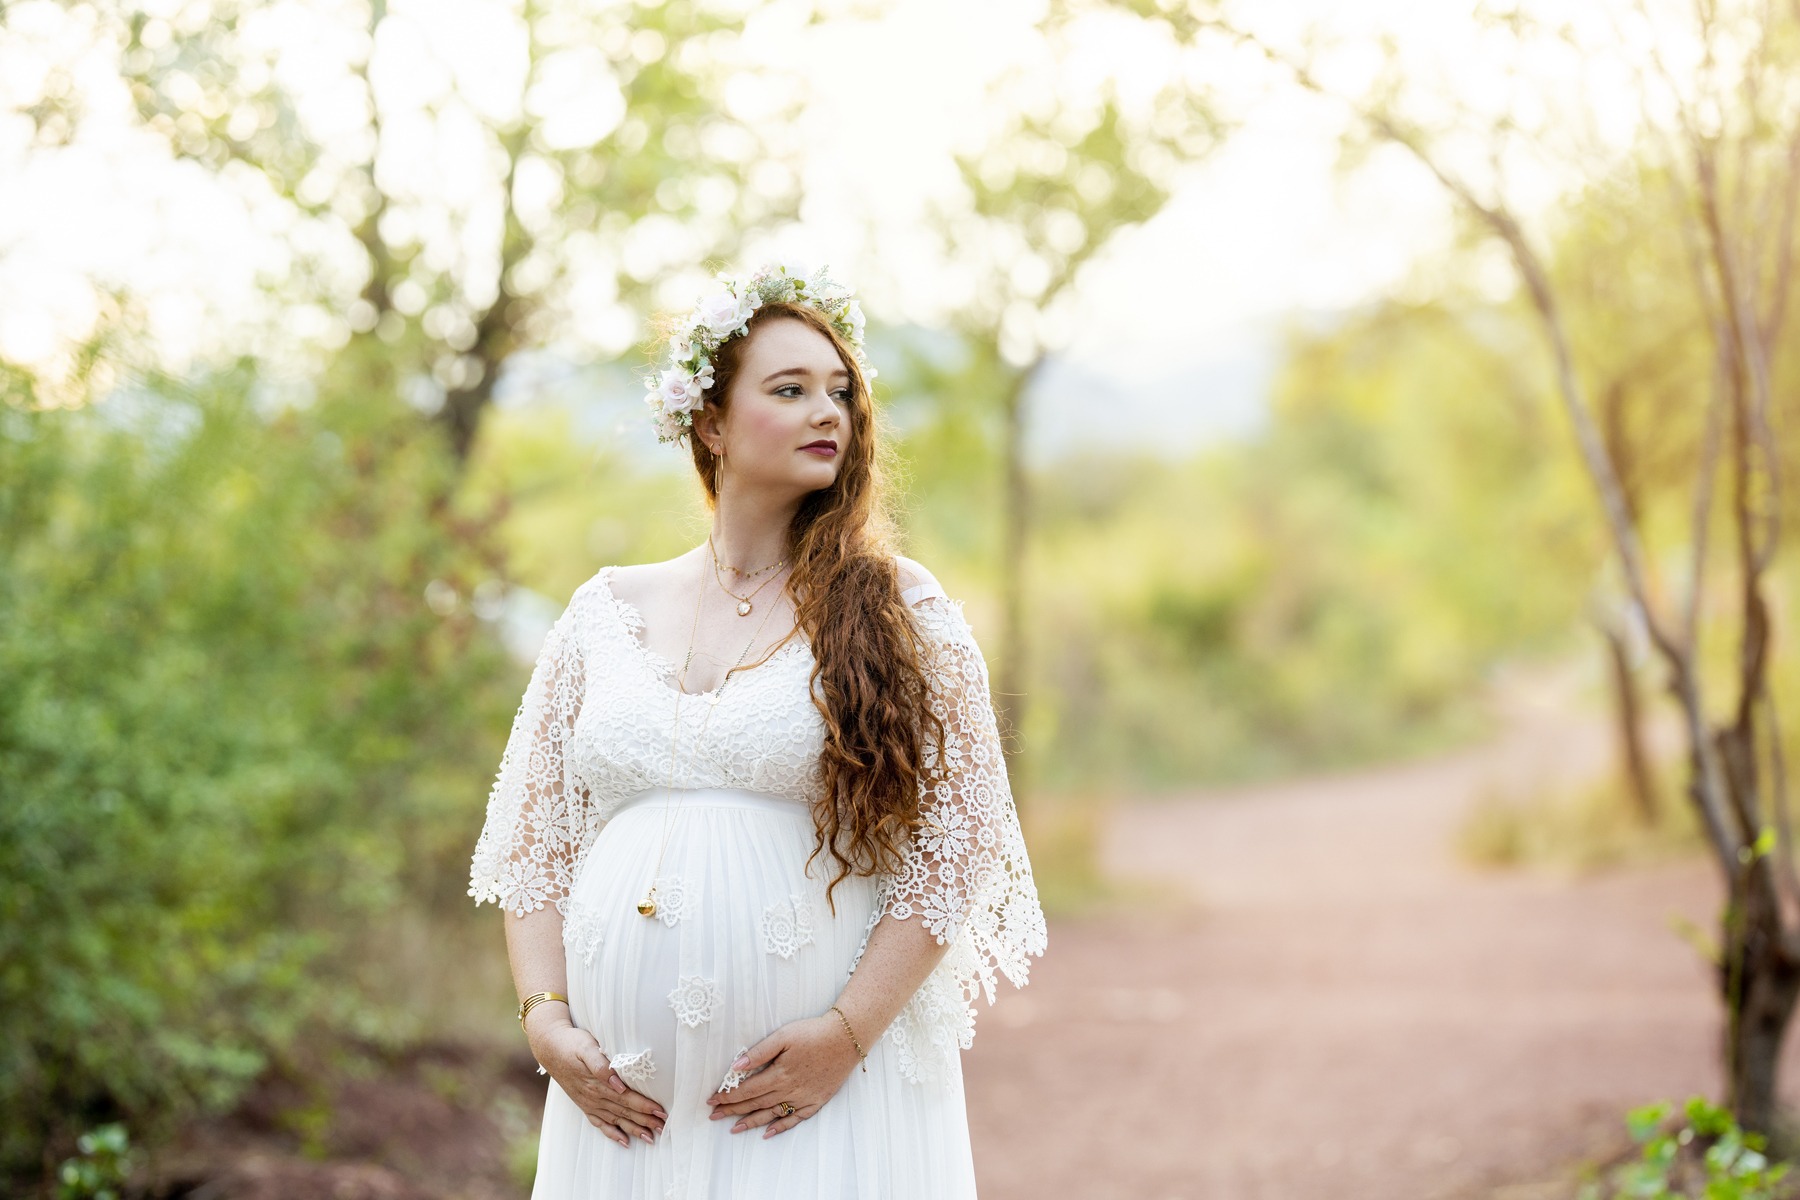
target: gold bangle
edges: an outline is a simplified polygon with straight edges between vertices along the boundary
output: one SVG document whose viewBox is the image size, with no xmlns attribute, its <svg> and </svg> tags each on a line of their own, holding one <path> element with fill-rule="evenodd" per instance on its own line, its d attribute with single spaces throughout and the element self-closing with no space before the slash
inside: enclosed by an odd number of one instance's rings
<svg viewBox="0 0 1800 1200">
<path fill-rule="evenodd" d="M 545 991 L 536 993 L 527 997 L 520 1003 L 517 1014 L 522 1030 L 527 1015 L 532 1008 L 543 1001 L 558 1001 L 568 1004 L 568 997 L 558 993 Z"/>
<path fill-rule="evenodd" d="M 836 1012 L 851 1038 L 859 1056 L 861 1070 L 866 1074 L 866 1053 L 861 1045 L 842 1010 L 835 1004 L 830 1007 L 830 1011 Z"/>
</svg>

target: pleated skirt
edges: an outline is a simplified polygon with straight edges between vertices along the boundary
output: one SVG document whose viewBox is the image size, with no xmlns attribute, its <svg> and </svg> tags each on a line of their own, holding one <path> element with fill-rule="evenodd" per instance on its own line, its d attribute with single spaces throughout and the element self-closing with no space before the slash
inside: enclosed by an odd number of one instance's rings
<svg viewBox="0 0 1800 1200">
<path fill-rule="evenodd" d="M 820 1112 L 767 1139 L 761 1126 L 732 1134 L 735 1119 L 709 1120 L 708 1096 L 736 1081 L 730 1062 L 788 1021 L 829 1014 L 847 980 L 877 899 L 877 879 L 848 875 L 833 891 L 834 914 L 824 893 L 835 863 L 825 852 L 806 865 L 813 846 L 812 817 L 804 805 L 782 797 L 735 789 L 651 790 L 627 801 L 601 829 L 574 882 L 564 928 L 572 1020 L 593 1033 L 622 1079 L 663 1106 L 669 1117 L 653 1143 L 617 1144 L 593 1126 L 553 1079 L 549 1080 L 532 1199 L 541 1200 L 963 1200 L 977 1194 L 960 1062 L 945 1083 L 916 1083 L 901 1076 L 889 1039 L 864 1040 L 867 1070 L 854 1069 Z M 657 913 L 646 918 L 636 907 L 654 882 Z"/>
</svg>

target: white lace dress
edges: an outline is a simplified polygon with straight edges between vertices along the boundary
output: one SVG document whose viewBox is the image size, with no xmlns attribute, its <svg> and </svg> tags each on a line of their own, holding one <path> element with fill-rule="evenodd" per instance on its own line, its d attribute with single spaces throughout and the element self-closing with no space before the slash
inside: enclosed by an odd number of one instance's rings
<svg viewBox="0 0 1800 1200">
<path fill-rule="evenodd" d="M 641 614 L 613 594 L 609 566 L 581 587 L 548 635 L 511 732 L 473 859 L 470 894 L 520 914 L 552 905 L 561 915 L 573 1022 L 591 1031 L 624 1080 L 664 1106 L 669 1118 L 654 1142 L 619 1146 L 593 1126 L 553 1080 L 549 1082 L 532 1200 L 955 1200 L 976 1195 L 959 1053 L 973 1043 L 976 996 L 995 1002 L 997 974 L 1023 987 L 1031 956 L 1044 953 L 1047 933 L 1001 756 L 985 663 L 960 607 L 916 564 L 903 560 L 924 582 L 904 595 L 930 647 L 933 706 L 947 728 L 945 782 L 920 800 L 931 826 L 911 843 L 900 874 L 845 878 L 826 905 L 825 886 L 836 866 L 822 851 L 808 869 L 824 724 L 810 697 L 813 656 L 803 633 L 719 692 L 680 698 L 681 758 L 673 789 L 667 786 L 676 709 L 675 666 L 643 643 Z M 786 1022 L 827 1013 L 859 961 L 871 930 L 883 916 L 921 920 L 949 951 L 846 1082 L 816 1115 L 771 1138 L 709 1119 L 708 1096 L 742 1079 L 728 1065 L 741 1052 Z M 659 908 L 648 918 L 635 908 L 653 881 Z M 697 751 L 689 750 L 707 709 L 717 704 Z"/>
</svg>

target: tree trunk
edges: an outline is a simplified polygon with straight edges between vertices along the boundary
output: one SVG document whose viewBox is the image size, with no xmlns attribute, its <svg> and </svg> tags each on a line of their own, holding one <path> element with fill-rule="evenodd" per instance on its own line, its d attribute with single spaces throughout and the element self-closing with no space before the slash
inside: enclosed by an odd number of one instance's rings
<svg viewBox="0 0 1800 1200">
<path fill-rule="evenodd" d="M 1766 855 L 1754 858 L 1737 876 L 1725 921 L 1725 942 L 1721 976 L 1727 1018 L 1724 1049 L 1727 1068 L 1728 1104 L 1744 1128 L 1765 1133 L 1775 1131 L 1777 1112 L 1776 1091 L 1780 1051 L 1800 993 L 1800 966 L 1784 938 L 1773 876 Z"/>
<path fill-rule="evenodd" d="M 1621 760 L 1630 800 L 1635 813 L 1642 824 L 1649 828 L 1658 824 L 1658 807 L 1654 781 L 1651 774 L 1642 730 L 1642 705 L 1636 676 L 1631 667 L 1627 643 L 1621 632 L 1609 625 L 1602 624 L 1601 631 L 1607 646 L 1614 692 Z"/>
<path fill-rule="evenodd" d="M 1720 979 L 1726 1011 L 1725 1054 L 1729 1106 L 1744 1128 L 1767 1134 L 1775 1132 L 1780 1048 L 1800 995 L 1800 956 L 1784 924 L 1772 836 L 1765 836 L 1760 792 L 1762 777 L 1756 755 L 1754 709 L 1745 713 L 1745 721 L 1718 729 L 1713 739 L 1731 812 L 1742 834 L 1736 869 L 1728 872 L 1730 890 L 1722 924 Z"/>
</svg>

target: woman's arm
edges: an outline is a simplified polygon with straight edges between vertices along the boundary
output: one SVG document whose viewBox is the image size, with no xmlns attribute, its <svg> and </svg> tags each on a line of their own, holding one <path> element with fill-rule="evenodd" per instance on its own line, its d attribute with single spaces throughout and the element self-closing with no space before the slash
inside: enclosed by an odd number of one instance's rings
<svg viewBox="0 0 1800 1200">
<path fill-rule="evenodd" d="M 508 911 L 503 919 L 507 953 L 519 1001 L 539 991 L 566 996 L 568 992 L 566 961 L 562 938 L 562 917 L 553 906 L 520 916 Z M 532 1031 L 573 1024 L 567 1002 L 550 1000 L 534 1005 L 525 1022 L 525 1030 L 529 1041 Z"/>
<path fill-rule="evenodd" d="M 667 1114 L 657 1102 L 629 1088 L 611 1068 L 609 1059 L 590 1032 L 574 1025 L 566 1002 L 544 1001 L 534 1005 L 525 1018 L 525 1035 L 534 1058 L 586 1115 L 590 1123 L 620 1145 L 629 1146 L 631 1136 L 649 1143 L 662 1128 Z M 566 958 L 562 938 L 562 916 L 553 905 L 521 915 L 508 912 L 504 918 L 506 944 L 514 981 L 520 1000 L 539 991 L 568 995 Z"/>
<path fill-rule="evenodd" d="M 502 907 L 510 969 L 521 1000 L 537 992 L 569 993 L 562 935 L 564 912 L 574 877 L 589 794 L 566 758 L 587 682 L 575 612 L 581 593 L 548 634 L 515 719 L 488 802 L 486 820 L 472 860 L 470 893 L 478 903 L 490 899 Z M 649 1141 L 664 1117 L 659 1104 L 625 1086 L 590 1032 L 575 1027 L 566 1001 L 542 1001 L 527 1014 L 524 1032 L 535 1059 L 595 1125 L 624 1146 L 633 1134 Z"/>
<path fill-rule="evenodd" d="M 948 952 L 948 944 L 938 942 L 922 920 L 897 918 L 890 913 L 883 916 L 870 933 L 861 960 L 836 1001 L 865 1052 L 876 1042 Z M 855 1054 L 853 1043 L 834 1015 L 828 1013 L 847 1047 Z"/>
</svg>

